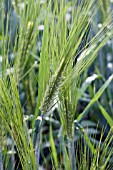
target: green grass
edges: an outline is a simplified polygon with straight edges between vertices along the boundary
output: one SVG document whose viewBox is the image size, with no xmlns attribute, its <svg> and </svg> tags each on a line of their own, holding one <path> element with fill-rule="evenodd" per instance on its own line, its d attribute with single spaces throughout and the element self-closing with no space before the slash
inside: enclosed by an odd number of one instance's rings
<svg viewBox="0 0 113 170">
<path fill-rule="evenodd" d="M 82 1 L 72 0 L 38 1 L 32 0 L 16 1 L 4 1 L 0 0 L 1 5 L 0 12 L 2 17 L 0 19 L 0 55 L 2 60 L 0 68 L 0 120 L 2 127 L 0 133 L 0 137 L 1 141 L 0 146 L 0 165 L 2 170 L 2 164 L 5 170 L 14 169 L 33 170 L 42 168 L 49 169 L 73 169 L 77 169 L 81 170 L 88 169 L 94 170 L 99 169 L 113 169 L 112 164 L 112 123 L 113 116 L 112 107 L 112 82 L 113 76 L 111 70 L 107 76 L 104 66 L 113 66 L 112 60 L 107 64 L 108 56 L 112 51 L 112 47 L 108 43 L 112 43 L 113 29 L 112 16 L 110 8 L 110 2 L 105 4 L 102 0 L 98 2 L 88 0 Z M 101 23 L 101 28 L 97 28 L 100 21 Z M 103 122 L 106 126 L 106 128 L 101 125 Z M 99 21 L 96 16 L 100 16 Z M 9 2 L 9 8 L 7 3 Z M 42 30 L 38 29 L 42 27 Z M 104 53 L 105 48 L 107 49 Z"/>
</svg>

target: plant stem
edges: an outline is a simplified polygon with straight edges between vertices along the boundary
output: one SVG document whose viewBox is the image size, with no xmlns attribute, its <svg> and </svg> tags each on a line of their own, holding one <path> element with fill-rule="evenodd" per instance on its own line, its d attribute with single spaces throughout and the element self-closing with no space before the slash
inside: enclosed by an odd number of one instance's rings
<svg viewBox="0 0 113 170">
<path fill-rule="evenodd" d="M 13 166 L 12 170 L 14 170 L 14 163 L 15 165 L 14 161 L 15 163 L 14 153 L 13 153 L 12 152 L 11 158 L 12 168 Z M 14 143 L 12 140 L 12 151 L 14 152 Z"/>
<path fill-rule="evenodd" d="M 69 138 L 68 144 L 69 156 L 71 160 L 71 162 L 72 170 L 76 170 L 76 166 L 74 165 L 76 165 L 75 160 L 75 153 L 74 142 L 74 138 L 70 139 Z"/>
<path fill-rule="evenodd" d="M 37 170 L 39 169 L 39 165 L 40 153 L 40 142 L 41 132 L 42 122 L 44 115 L 40 112 L 39 111 L 40 115 L 40 117 L 39 115 L 35 122 L 35 128 L 34 137 L 33 141 L 35 150 L 35 154 L 37 166 Z"/>
<path fill-rule="evenodd" d="M 39 165 L 40 153 L 40 140 L 41 130 L 39 130 L 39 133 L 37 135 L 36 145 L 35 150 L 35 154 L 37 166 L 37 170 L 39 169 Z"/>
<path fill-rule="evenodd" d="M 0 147 L 0 170 L 3 170 L 2 157 L 2 149 Z"/>
</svg>

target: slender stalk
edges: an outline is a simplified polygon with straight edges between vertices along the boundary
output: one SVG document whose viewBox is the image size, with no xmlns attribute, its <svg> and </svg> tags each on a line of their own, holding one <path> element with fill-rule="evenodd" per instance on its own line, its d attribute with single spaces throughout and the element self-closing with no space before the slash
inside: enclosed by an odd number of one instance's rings
<svg viewBox="0 0 113 170">
<path fill-rule="evenodd" d="M 39 111 L 40 116 L 38 116 L 35 122 L 35 128 L 34 137 L 33 141 L 35 150 L 35 154 L 37 166 L 37 170 L 39 169 L 39 165 L 40 153 L 40 142 L 41 132 L 42 122 L 44 115 Z"/>
<path fill-rule="evenodd" d="M 74 137 L 71 142 L 72 146 L 71 148 L 72 150 L 71 149 L 72 155 L 72 169 L 75 170 L 76 170 L 76 166 L 75 162 L 76 158 L 75 160 L 75 154 L 74 141 Z"/>
<path fill-rule="evenodd" d="M 38 135 L 37 133 L 36 145 L 35 150 L 35 154 L 37 166 L 37 170 L 39 169 L 39 165 L 40 153 L 40 140 L 41 130 L 40 128 Z"/>
<path fill-rule="evenodd" d="M 14 152 L 14 142 L 12 140 L 12 150 L 13 152 L 11 156 L 12 169 L 13 170 L 14 170 L 14 163 L 15 165 L 14 161 L 15 163 Z"/>
<path fill-rule="evenodd" d="M 70 139 L 68 141 L 68 146 L 69 156 L 71 160 L 71 162 L 72 170 L 76 170 L 75 156 L 75 152 L 74 143 L 74 138 Z"/>
<path fill-rule="evenodd" d="M 0 147 L 0 170 L 3 170 L 3 166 L 2 159 L 2 149 Z"/>
</svg>

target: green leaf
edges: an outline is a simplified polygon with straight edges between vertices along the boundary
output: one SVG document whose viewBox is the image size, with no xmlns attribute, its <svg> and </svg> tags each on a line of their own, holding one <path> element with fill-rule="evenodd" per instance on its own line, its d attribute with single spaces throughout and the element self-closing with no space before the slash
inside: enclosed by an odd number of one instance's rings
<svg viewBox="0 0 113 170">
<path fill-rule="evenodd" d="M 50 124 L 50 143 L 52 151 L 52 155 L 54 160 L 55 166 L 57 169 L 58 165 L 57 153 L 56 149 L 53 137 L 52 132 L 52 126 Z"/>
<path fill-rule="evenodd" d="M 108 114 L 102 105 L 98 102 L 98 105 L 101 112 L 109 125 L 111 128 L 113 125 L 113 121 L 109 114 Z"/>
<path fill-rule="evenodd" d="M 98 101 L 98 100 L 101 96 L 112 80 L 113 79 L 113 75 L 112 74 L 104 84 L 98 91 L 94 96 L 93 98 L 90 102 L 86 107 L 82 113 L 77 117 L 77 120 L 80 121 L 83 117 L 87 115 L 88 113 L 89 108 L 96 102 Z"/>
</svg>

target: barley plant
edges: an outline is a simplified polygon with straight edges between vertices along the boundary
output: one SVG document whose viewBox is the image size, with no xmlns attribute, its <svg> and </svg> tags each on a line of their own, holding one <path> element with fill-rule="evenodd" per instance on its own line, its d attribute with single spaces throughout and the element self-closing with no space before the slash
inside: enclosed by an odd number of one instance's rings
<svg viewBox="0 0 113 170">
<path fill-rule="evenodd" d="M 113 59 L 112 55 L 113 51 L 113 18 L 112 16 L 113 2 L 109 0 L 47 0 L 0 0 L 0 126 L 0 170 L 75 170 L 113 170 L 113 88 Z"/>
</svg>

